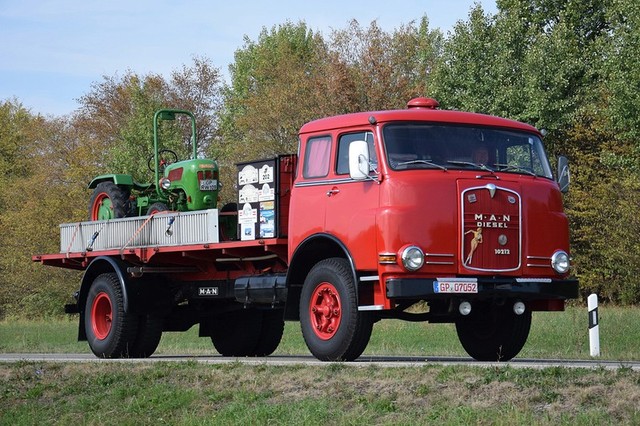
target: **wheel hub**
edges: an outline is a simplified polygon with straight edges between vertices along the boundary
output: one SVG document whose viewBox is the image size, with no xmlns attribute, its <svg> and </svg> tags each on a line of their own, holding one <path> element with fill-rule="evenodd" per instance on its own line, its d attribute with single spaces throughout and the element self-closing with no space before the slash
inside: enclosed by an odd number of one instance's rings
<svg viewBox="0 0 640 426">
<path fill-rule="evenodd" d="M 111 329 L 113 316 L 112 305 L 109 297 L 106 293 L 102 292 L 96 296 L 93 302 L 91 314 L 91 323 L 93 332 L 97 339 L 104 340 L 109 334 Z"/>
<path fill-rule="evenodd" d="M 311 300 L 310 305 L 310 315 L 312 328 L 317 336 L 321 339 L 328 340 L 335 335 L 340 325 L 342 313 L 339 294 L 334 286 L 326 281 L 317 286 L 314 292 L 314 296 Z"/>
</svg>

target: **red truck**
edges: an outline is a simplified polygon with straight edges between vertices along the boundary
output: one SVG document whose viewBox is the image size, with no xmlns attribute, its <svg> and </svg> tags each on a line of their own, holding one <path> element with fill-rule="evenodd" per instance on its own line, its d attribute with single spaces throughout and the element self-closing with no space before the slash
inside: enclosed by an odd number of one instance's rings
<svg viewBox="0 0 640 426">
<path fill-rule="evenodd" d="M 147 357 L 155 351 L 163 331 L 185 331 L 198 324 L 200 336 L 210 337 L 216 350 L 224 356 L 267 356 L 275 351 L 281 339 L 285 320 L 299 320 L 306 345 L 316 358 L 327 361 L 356 360 L 366 348 L 375 322 L 385 318 L 455 324 L 461 345 L 472 358 L 485 361 L 508 360 L 516 356 L 527 341 L 533 311 L 563 311 L 567 299 L 578 297 L 579 282 L 570 276 L 568 221 L 562 207 L 562 194 L 569 186 L 567 159 L 560 156 L 556 181 L 544 151 L 541 133 L 531 125 L 492 116 L 439 109 L 436 100 L 418 97 L 408 102 L 407 109 L 347 114 L 309 122 L 300 129 L 298 154 L 238 164 L 238 202 L 221 208 L 197 212 L 159 212 L 150 216 L 61 225 L 61 253 L 34 256 L 33 260 L 47 265 L 85 270 L 74 303 L 66 306 L 67 313 L 79 313 L 79 340 L 87 340 L 93 353 L 100 357 Z"/>
</svg>

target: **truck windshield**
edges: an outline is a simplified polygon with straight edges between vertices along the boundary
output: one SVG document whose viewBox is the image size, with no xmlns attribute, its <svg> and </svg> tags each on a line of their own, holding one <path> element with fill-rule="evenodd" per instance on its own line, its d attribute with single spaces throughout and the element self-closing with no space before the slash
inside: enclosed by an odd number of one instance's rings
<svg viewBox="0 0 640 426">
<path fill-rule="evenodd" d="M 435 168 L 442 169 L 475 169 L 493 172 L 502 172 L 524 174 L 552 178 L 552 173 L 540 139 L 537 135 L 524 132 L 485 127 L 415 123 L 396 123 L 386 125 L 383 130 L 385 149 L 388 163 L 393 170 L 401 170 Z"/>
</svg>

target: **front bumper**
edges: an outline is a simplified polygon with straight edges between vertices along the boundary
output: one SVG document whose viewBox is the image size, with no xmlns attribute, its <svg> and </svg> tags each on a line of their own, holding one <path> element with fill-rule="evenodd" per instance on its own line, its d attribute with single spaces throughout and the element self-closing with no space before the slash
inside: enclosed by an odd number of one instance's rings
<svg viewBox="0 0 640 426">
<path fill-rule="evenodd" d="M 479 277 L 472 281 L 477 283 L 477 292 L 472 293 L 464 292 L 453 292 L 443 293 L 438 291 L 438 278 L 390 278 L 385 281 L 387 297 L 391 299 L 415 299 L 434 300 L 455 297 L 463 297 L 467 299 L 506 298 L 518 298 L 524 300 L 558 299 L 563 300 L 577 298 L 579 294 L 579 283 L 577 279 L 553 280 L 543 278 L 539 279 L 505 278 L 485 278 Z"/>
</svg>

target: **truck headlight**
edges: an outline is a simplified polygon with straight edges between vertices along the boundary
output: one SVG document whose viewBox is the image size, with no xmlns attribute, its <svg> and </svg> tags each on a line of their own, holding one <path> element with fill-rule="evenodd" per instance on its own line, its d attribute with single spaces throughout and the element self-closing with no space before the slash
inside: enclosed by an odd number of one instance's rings
<svg viewBox="0 0 640 426">
<path fill-rule="evenodd" d="M 556 272 L 560 274 L 564 274 L 568 272 L 570 267 L 570 262 L 569 255 L 565 251 L 559 250 L 552 255 L 551 260 L 551 264 L 553 268 Z"/>
<path fill-rule="evenodd" d="M 408 271 L 415 271 L 421 268 L 424 264 L 424 253 L 419 247 L 415 246 L 408 246 L 402 250 L 401 257 L 403 265 Z"/>
</svg>

